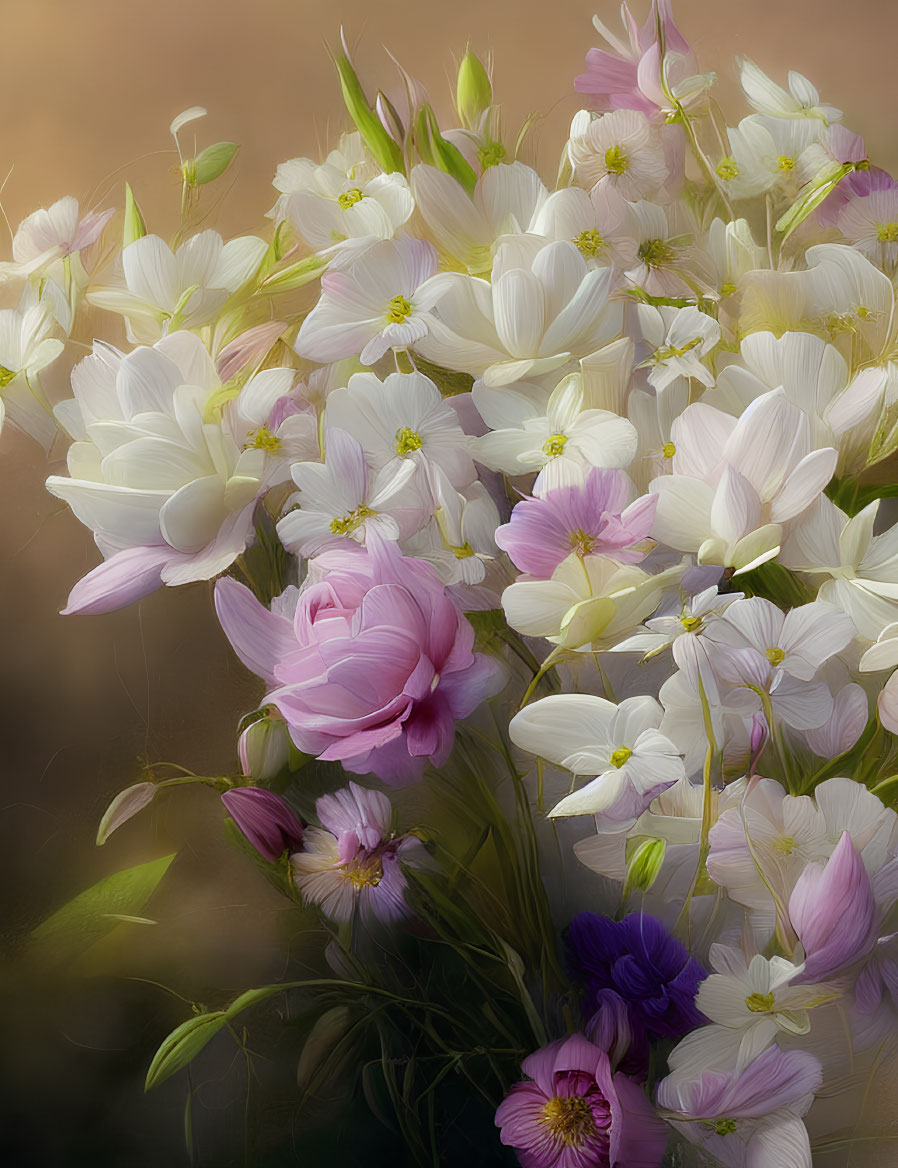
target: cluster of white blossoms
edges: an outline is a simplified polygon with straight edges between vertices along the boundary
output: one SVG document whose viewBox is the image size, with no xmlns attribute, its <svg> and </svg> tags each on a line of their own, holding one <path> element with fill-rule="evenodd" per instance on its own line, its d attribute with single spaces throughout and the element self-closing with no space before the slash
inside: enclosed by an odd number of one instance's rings
<svg viewBox="0 0 898 1168">
<path fill-rule="evenodd" d="M 69 437 L 68 470 L 47 484 L 93 532 L 104 561 L 72 589 L 68 612 L 106 612 L 167 586 L 234 574 L 216 587 L 217 610 L 240 658 L 266 682 L 271 720 L 299 749 L 391 783 L 447 760 L 456 725 L 502 686 L 461 614 L 488 613 L 537 672 L 514 693 L 509 735 L 553 799 L 549 817 L 584 817 L 576 857 L 674 929 L 708 971 L 694 1000 L 701 1019 L 674 1049 L 654 1099 L 660 1117 L 725 1165 L 804 1165 L 846 1126 L 824 1098 L 895 1034 L 898 1017 L 898 782 L 898 527 L 889 516 L 898 446 L 898 183 L 869 162 L 863 142 L 796 72 L 785 90 L 746 60 L 740 74 L 750 114 L 728 127 L 663 0 L 641 30 L 628 16 L 629 43 L 591 52 L 578 88 L 592 107 L 575 114 L 556 182 L 548 184 L 527 161 L 527 139 L 504 140 L 486 69 L 469 53 L 460 67 L 456 125 L 438 118 L 419 85 L 409 85 L 406 104 L 366 100 L 348 58 L 337 60 L 355 127 L 322 162 L 297 158 L 279 165 L 269 231 L 228 241 L 197 226 L 196 201 L 235 153 L 227 142 L 182 159 L 183 221 L 172 245 L 148 231 L 129 189 L 121 246 L 112 246 L 108 217 L 65 199 L 23 221 L 1 278 L 19 290 L 19 306 L 0 311 L 0 394 L 8 421 L 49 445 L 58 427 Z M 73 398 L 51 407 L 40 381 L 84 320 L 116 336 L 117 315 L 124 349 L 100 339 L 71 372 Z M 559 1155 L 526 1150 L 528 1164 L 564 1165 L 585 1128 L 553 1128 Z M 525 1151 L 523 1126 L 502 1139 Z"/>
</svg>

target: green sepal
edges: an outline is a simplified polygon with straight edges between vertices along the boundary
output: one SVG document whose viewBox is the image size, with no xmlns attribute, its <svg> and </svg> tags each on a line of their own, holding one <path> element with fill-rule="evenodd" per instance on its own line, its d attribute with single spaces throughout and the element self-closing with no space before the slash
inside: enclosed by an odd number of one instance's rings
<svg viewBox="0 0 898 1168">
<path fill-rule="evenodd" d="M 427 103 L 420 108 L 414 123 L 414 135 L 416 147 L 424 163 L 435 167 L 448 174 L 461 184 L 469 195 L 473 193 L 477 180 L 476 174 L 459 150 L 441 135 L 436 117 L 431 107 Z"/>
<path fill-rule="evenodd" d="M 805 187 L 794 202 L 777 222 L 775 226 L 777 231 L 783 234 L 783 243 L 799 225 L 814 211 L 835 188 L 842 179 L 856 167 L 853 163 L 845 163 L 828 169 Z"/>
<path fill-rule="evenodd" d="M 402 152 L 397 144 L 390 136 L 369 104 L 358 78 L 347 56 L 342 53 L 332 57 L 340 80 L 343 98 L 348 112 L 369 151 L 385 173 L 405 173 Z"/>
<path fill-rule="evenodd" d="M 315 254 L 288 266 L 267 276 L 261 281 L 260 290 L 269 293 L 293 291 L 302 287 L 318 278 L 323 270 L 327 265 L 328 261 Z"/>
<path fill-rule="evenodd" d="M 126 247 L 138 239 L 144 237 L 147 233 L 146 224 L 132 191 L 130 184 L 125 182 L 125 202 L 122 247 Z"/>
</svg>

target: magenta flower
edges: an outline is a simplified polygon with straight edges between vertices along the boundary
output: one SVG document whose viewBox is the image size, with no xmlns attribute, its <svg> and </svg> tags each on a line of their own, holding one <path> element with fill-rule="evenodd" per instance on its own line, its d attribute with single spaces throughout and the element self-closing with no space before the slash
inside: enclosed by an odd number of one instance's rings
<svg viewBox="0 0 898 1168">
<path fill-rule="evenodd" d="M 580 555 L 609 555 L 620 563 L 636 563 L 644 557 L 646 551 L 635 546 L 648 537 L 653 523 L 657 498 L 648 494 L 634 501 L 635 489 L 629 477 L 622 470 L 591 468 L 582 484 L 558 487 L 541 497 L 524 498 L 513 509 L 509 523 L 498 528 L 495 539 L 498 546 L 507 552 L 520 571 L 548 580 L 560 563 L 574 552 Z"/>
<path fill-rule="evenodd" d="M 602 27 L 596 18 L 594 22 L 614 51 L 592 48 L 586 54 L 586 71 L 575 79 L 575 90 L 587 97 L 592 108 L 602 112 L 623 108 L 638 110 L 651 117 L 669 105 L 661 83 L 662 48 L 658 39 L 659 24 L 663 35 L 668 84 L 675 88 L 676 83 L 698 74 L 698 69 L 691 48 L 674 23 L 669 0 L 654 0 L 645 23 L 640 29 L 624 3 L 623 17 L 629 44 L 625 44 Z"/>
<path fill-rule="evenodd" d="M 322 827 L 307 829 L 302 850 L 290 857 L 295 882 L 306 901 L 317 904 L 326 917 L 336 922 L 349 921 L 357 907 L 364 920 L 376 919 L 389 923 L 409 913 L 404 897 L 407 881 L 401 865 L 421 866 L 427 856 L 420 841 L 412 836 L 391 837 L 392 808 L 385 794 L 350 783 L 348 787 L 318 799 L 315 809 Z"/>
<path fill-rule="evenodd" d="M 455 720 L 465 717 L 502 686 L 504 676 L 498 661 L 473 652 L 474 630 L 447 593 L 432 567 L 424 561 L 403 557 L 395 545 L 371 535 L 366 549 L 351 547 L 322 554 L 313 563 L 308 580 L 297 594 L 293 616 L 264 608 L 247 589 L 228 577 L 218 581 L 215 592 L 216 608 L 224 630 L 241 660 L 272 687 L 265 701 L 279 710 L 298 749 L 326 760 L 337 760 L 353 773 L 373 773 L 396 785 L 419 778 L 428 760 L 438 767 L 447 760 L 454 740 Z"/>
<path fill-rule="evenodd" d="M 819 981 L 866 954 L 873 944 L 876 909 L 873 890 L 863 862 L 852 842 L 851 836 L 845 831 L 825 865 L 813 862 L 807 864 L 797 881 L 791 895 L 788 908 L 790 921 L 807 954 L 802 981 Z"/>
<path fill-rule="evenodd" d="M 249 841 L 263 857 L 272 862 L 278 860 L 285 851 L 294 850 L 301 844 L 303 837 L 303 823 L 283 798 L 268 790 L 257 787 L 238 787 L 225 792 L 221 796 L 221 800 L 231 817 Z"/>
<path fill-rule="evenodd" d="M 515 1149 L 524 1168 L 659 1168 L 666 1147 L 668 1134 L 641 1088 L 623 1074 L 612 1072 L 607 1053 L 581 1035 L 577 1034 L 544 1047 L 524 1060 L 521 1067 L 530 1080 L 516 1083 L 495 1113 L 502 1143 Z"/>
</svg>

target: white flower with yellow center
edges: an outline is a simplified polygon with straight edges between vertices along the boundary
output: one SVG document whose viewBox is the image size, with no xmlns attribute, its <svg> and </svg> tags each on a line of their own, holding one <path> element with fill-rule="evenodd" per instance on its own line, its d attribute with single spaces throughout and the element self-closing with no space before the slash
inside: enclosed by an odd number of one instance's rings
<svg viewBox="0 0 898 1168">
<path fill-rule="evenodd" d="M 585 786 L 565 797 L 549 813 L 550 817 L 599 814 L 626 801 L 633 804 L 630 813 L 635 818 L 659 794 L 685 775 L 682 759 L 674 745 L 658 731 L 663 712 L 658 702 L 647 696 L 626 699 L 618 705 L 596 696 L 581 694 L 558 694 L 539 700 L 521 710 L 510 722 L 509 732 L 513 742 L 522 749 L 578 775 L 595 775 Z"/>
<path fill-rule="evenodd" d="M 661 307 L 639 304 L 637 308 L 640 326 L 646 341 L 655 348 L 648 361 L 650 368 L 648 381 L 659 394 L 678 378 L 693 379 L 705 386 L 714 385 L 714 373 L 701 360 L 714 349 L 720 340 L 721 330 L 716 320 L 694 307 L 679 308 Z"/>
<path fill-rule="evenodd" d="M 481 482 L 475 481 L 458 492 L 438 466 L 429 466 L 428 478 L 435 508 L 432 520 L 419 532 L 403 543 L 403 552 L 432 562 L 441 579 L 447 584 L 477 585 L 483 581 L 487 566 L 497 554 L 494 536 L 500 520 L 496 505 Z"/>
<path fill-rule="evenodd" d="M 246 284 L 258 268 L 267 247 L 265 240 L 252 236 L 237 237 L 225 243 L 216 231 L 206 230 L 188 239 L 174 251 L 157 235 L 145 235 L 125 247 L 121 254 L 122 280 L 105 287 L 99 286 L 87 293 L 87 300 L 95 306 L 125 316 L 129 341 L 150 344 L 177 330 L 198 328 L 214 320 L 230 296 Z"/>
<path fill-rule="evenodd" d="M 658 132 L 643 113 L 629 109 L 620 109 L 595 117 L 582 110 L 573 119 L 567 151 L 578 183 L 590 189 L 598 185 L 612 187 L 620 195 L 630 201 L 653 198 L 661 191 L 669 176 L 663 148 Z"/>
<path fill-rule="evenodd" d="M 339 148 L 331 152 L 321 165 L 307 158 L 292 159 L 278 165 L 274 185 L 281 194 L 270 214 L 277 224 L 286 220 L 312 248 L 335 255 L 334 260 L 342 265 L 376 239 L 392 239 L 414 212 L 414 201 L 406 178 L 399 173 L 383 174 L 366 155 L 359 133 L 343 135 Z"/>
<path fill-rule="evenodd" d="M 760 113 L 779 118 L 809 118 L 818 119 L 827 123 L 840 121 L 843 112 L 832 106 L 821 104 L 818 91 L 806 77 L 794 70 L 788 73 L 788 92 L 773 81 L 750 60 L 746 58 L 740 63 L 740 81 L 750 104 Z"/>
<path fill-rule="evenodd" d="M 58 430 L 48 407 L 42 406 L 32 392 L 32 385 L 39 392 L 38 374 L 59 357 L 65 342 L 52 336 L 56 323 L 43 304 L 32 304 L 18 309 L 0 309 L 0 428 L 6 418 L 15 427 L 28 434 L 48 449 Z"/>
<path fill-rule="evenodd" d="M 582 374 L 571 374 L 560 382 L 549 398 L 545 414 L 539 414 L 531 400 L 510 390 L 490 390 L 484 386 L 474 399 L 484 419 L 493 429 L 475 442 L 474 451 L 476 459 L 492 469 L 514 476 L 539 471 L 533 492 L 539 495 L 556 487 L 581 483 L 589 467 L 625 468 L 636 453 L 637 433 L 630 422 L 606 410 L 583 409 Z"/>
</svg>

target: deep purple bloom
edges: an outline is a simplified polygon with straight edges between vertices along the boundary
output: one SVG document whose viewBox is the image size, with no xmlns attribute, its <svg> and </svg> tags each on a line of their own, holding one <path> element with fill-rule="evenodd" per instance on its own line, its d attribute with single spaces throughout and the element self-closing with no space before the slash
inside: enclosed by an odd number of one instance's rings
<svg viewBox="0 0 898 1168">
<path fill-rule="evenodd" d="M 668 1134 L 641 1088 L 621 1073 L 613 1074 L 607 1053 L 581 1035 L 577 1034 L 546 1046 L 525 1059 L 521 1067 L 530 1080 L 516 1083 L 495 1113 L 502 1143 L 515 1149 L 524 1168 L 659 1168 L 666 1147 Z"/>
<path fill-rule="evenodd" d="M 300 846 L 303 836 L 303 823 L 283 798 L 265 789 L 257 787 L 237 787 L 221 794 L 221 800 L 231 817 L 256 850 L 269 861 L 276 861 L 287 850 L 294 851 Z"/>
<path fill-rule="evenodd" d="M 647 495 L 634 501 L 635 489 L 627 474 L 621 470 L 592 468 L 582 484 L 559 487 L 541 497 L 525 498 L 515 506 L 509 522 L 497 529 L 496 544 L 506 551 L 519 569 L 536 577 L 549 579 L 560 563 L 574 552 L 580 555 L 609 555 L 620 563 L 636 563 L 644 557 L 645 551 L 634 546 L 650 536 L 657 496 Z"/>
<path fill-rule="evenodd" d="M 602 991 L 612 990 L 629 1005 L 634 1032 L 657 1036 L 679 1037 L 707 1021 L 696 1007 L 694 1001 L 698 985 L 708 974 L 660 921 L 645 913 L 632 913 L 620 922 L 587 911 L 574 917 L 569 927 L 567 940 L 575 973 L 586 989 L 585 1009 L 588 1014 L 602 1004 Z"/>
</svg>

